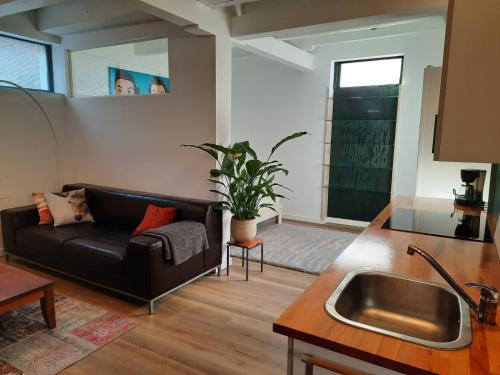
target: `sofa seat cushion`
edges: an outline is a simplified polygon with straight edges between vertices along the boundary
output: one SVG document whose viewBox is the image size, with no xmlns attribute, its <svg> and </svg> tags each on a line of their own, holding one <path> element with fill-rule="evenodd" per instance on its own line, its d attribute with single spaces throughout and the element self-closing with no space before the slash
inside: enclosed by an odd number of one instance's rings
<svg viewBox="0 0 500 375">
<path fill-rule="evenodd" d="M 122 262 L 124 258 L 127 246 L 131 237 L 130 233 L 118 231 L 114 231 L 105 233 L 76 239 L 69 241 L 64 244 L 64 256 L 66 264 L 73 269 L 84 269 L 94 271 L 112 271 L 123 270 L 123 266 Z"/>
<path fill-rule="evenodd" d="M 62 245 L 67 241 L 88 236 L 97 235 L 104 233 L 109 229 L 99 226 L 94 223 L 85 223 L 81 224 L 69 225 L 56 228 L 51 225 L 38 225 L 23 227 L 17 230 L 16 235 L 16 242 L 19 249 L 26 250 L 32 249 L 29 252 L 41 257 L 50 256 L 63 257 L 63 251 Z"/>
</svg>

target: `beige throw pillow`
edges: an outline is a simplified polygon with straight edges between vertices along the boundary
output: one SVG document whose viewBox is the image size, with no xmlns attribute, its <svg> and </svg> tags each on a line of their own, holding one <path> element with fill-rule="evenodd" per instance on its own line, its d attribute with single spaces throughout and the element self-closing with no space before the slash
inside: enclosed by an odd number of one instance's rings
<svg viewBox="0 0 500 375">
<path fill-rule="evenodd" d="M 90 222 L 95 222 L 89 210 L 86 199 L 85 189 L 80 189 L 63 193 L 60 195 L 49 193 L 44 194 L 47 204 L 54 219 L 54 227 L 71 224 Z"/>
</svg>

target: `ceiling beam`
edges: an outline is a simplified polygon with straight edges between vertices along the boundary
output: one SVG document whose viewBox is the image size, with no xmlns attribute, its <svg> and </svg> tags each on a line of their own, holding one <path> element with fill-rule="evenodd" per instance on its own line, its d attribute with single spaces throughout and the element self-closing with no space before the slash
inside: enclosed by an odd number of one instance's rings
<svg viewBox="0 0 500 375">
<path fill-rule="evenodd" d="M 276 35 L 276 32 L 295 30 L 302 33 L 304 28 L 319 26 L 327 28 L 334 23 L 358 19 L 384 17 L 399 15 L 414 16 L 418 15 L 422 16 L 441 15 L 446 12 L 448 0 L 355 0 L 319 0 L 305 3 L 293 0 L 285 3 L 285 5 L 269 7 L 261 6 L 253 10 L 249 7 L 242 16 L 231 18 L 231 36 L 243 39 L 246 38 L 253 39 L 257 37 Z"/>
<path fill-rule="evenodd" d="M 162 20 L 152 22 L 105 29 L 90 31 L 79 33 L 74 33 L 66 35 L 62 38 L 62 46 L 71 51 L 95 48 L 127 43 L 137 42 L 168 37 L 185 37 L 187 34 L 176 26 Z"/>
<path fill-rule="evenodd" d="M 50 44 L 57 44 L 61 43 L 61 38 L 57 36 L 45 33 L 38 30 L 36 26 L 36 15 L 34 11 L 17 14 L 0 18 L 0 32 L 13 36 L 23 37 L 22 38 L 39 42 L 44 42 Z"/>
<path fill-rule="evenodd" d="M 276 39 L 272 37 L 266 37 L 252 40 L 238 41 L 233 42 L 234 46 L 253 53 L 279 62 L 292 67 L 307 71 L 312 71 L 315 67 L 314 55 L 285 42 Z"/>
<path fill-rule="evenodd" d="M 229 17 L 222 10 L 212 9 L 195 0 L 136 0 L 132 3 L 135 8 L 182 27 L 188 27 L 187 30 L 194 25 L 197 27 L 192 30 L 196 30 L 197 34 L 203 33 L 206 35 L 215 35 L 219 33 L 229 34 Z"/>
<path fill-rule="evenodd" d="M 124 6 L 124 0 L 105 0 L 95 1 L 77 0 L 58 5 L 43 8 L 38 11 L 38 28 L 43 32 L 61 35 L 70 33 L 81 32 L 94 29 L 104 28 L 111 24 L 132 22 L 135 23 L 152 21 L 153 17 L 139 12 L 132 8 Z"/>
<path fill-rule="evenodd" d="M 11 0 L 0 0 L 0 17 L 3 17 L 7 16 L 21 13 L 53 5 L 59 4 L 66 0 Z"/>
<path fill-rule="evenodd" d="M 418 19 L 402 21 L 384 24 L 374 23 L 359 28 L 338 30 L 327 33 L 309 35 L 300 38 L 292 39 L 288 39 L 288 42 L 301 49 L 307 51 L 314 51 L 316 47 L 337 43 L 360 40 L 373 39 L 391 36 L 401 35 L 418 32 L 437 30 L 443 30 L 445 27 L 445 21 L 439 16 L 435 16 Z"/>
<path fill-rule="evenodd" d="M 203 4 L 212 8 L 221 8 L 225 7 L 241 5 L 247 3 L 254 2 L 260 0 L 198 0 Z"/>
</svg>

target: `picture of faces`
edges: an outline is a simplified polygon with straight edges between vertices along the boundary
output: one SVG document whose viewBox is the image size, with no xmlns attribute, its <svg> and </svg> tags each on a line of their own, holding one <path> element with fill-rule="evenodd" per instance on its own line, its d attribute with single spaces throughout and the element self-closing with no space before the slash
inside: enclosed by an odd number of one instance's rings
<svg viewBox="0 0 500 375">
<path fill-rule="evenodd" d="M 163 82 L 161 78 L 157 77 L 153 77 L 151 81 L 149 89 L 149 93 L 152 95 L 159 94 L 165 94 L 168 92 L 164 82 Z"/>
<path fill-rule="evenodd" d="M 115 79 L 114 96 L 125 96 L 136 95 L 138 92 L 135 80 L 130 74 L 123 70 L 118 70 L 115 75 Z"/>
<path fill-rule="evenodd" d="M 160 95 L 169 93 L 170 89 L 170 82 L 168 78 L 137 72 L 111 67 L 108 68 L 109 84 L 109 95 L 114 96 L 148 95 Z"/>
</svg>

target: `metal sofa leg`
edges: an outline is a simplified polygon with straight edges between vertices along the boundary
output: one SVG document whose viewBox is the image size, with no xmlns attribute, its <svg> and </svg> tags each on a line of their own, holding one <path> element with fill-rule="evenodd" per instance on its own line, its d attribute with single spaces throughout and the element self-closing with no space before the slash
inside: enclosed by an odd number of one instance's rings
<svg viewBox="0 0 500 375">
<path fill-rule="evenodd" d="M 9 262 L 10 260 L 10 255 L 8 253 L 4 253 L 5 258 L 6 262 Z"/>
<path fill-rule="evenodd" d="M 182 284 L 175 287 L 174 288 L 167 291 L 162 294 L 155 297 L 151 300 L 146 300 L 148 301 L 149 313 L 150 315 L 154 314 L 154 302 L 174 292 L 188 284 L 204 276 L 217 270 L 217 266 L 210 269 L 208 270 L 203 273 L 198 275 Z M 139 297 L 139 299 L 144 300 L 144 299 Z M 229 270 L 229 267 L 227 267 L 227 270 Z"/>
</svg>

